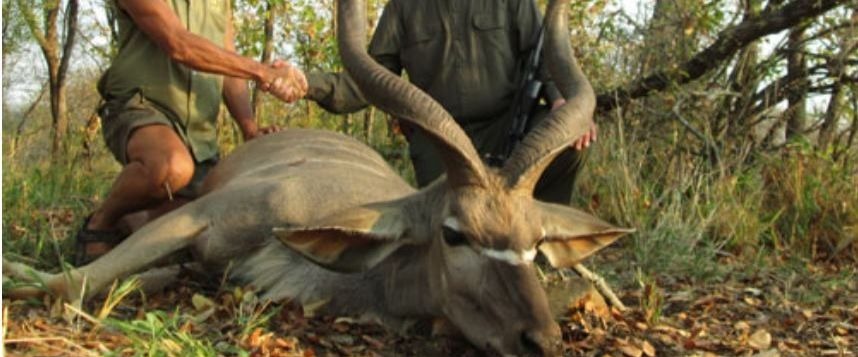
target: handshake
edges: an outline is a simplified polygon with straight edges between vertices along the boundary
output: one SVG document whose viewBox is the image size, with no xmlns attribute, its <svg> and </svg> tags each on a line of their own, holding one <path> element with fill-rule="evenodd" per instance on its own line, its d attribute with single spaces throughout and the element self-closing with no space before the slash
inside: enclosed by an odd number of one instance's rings
<svg viewBox="0 0 858 357">
<path fill-rule="evenodd" d="M 277 60 L 266 66 L 266 70 L 262 79 L 256 82 L 259 88 L 283 101 L 290 103 L 294 102 L 302 98 L 306 95 L 308 88 L 308 84 L 305 76 L 303 72 L 295 67 L 281 60 Z"/>
</svg>

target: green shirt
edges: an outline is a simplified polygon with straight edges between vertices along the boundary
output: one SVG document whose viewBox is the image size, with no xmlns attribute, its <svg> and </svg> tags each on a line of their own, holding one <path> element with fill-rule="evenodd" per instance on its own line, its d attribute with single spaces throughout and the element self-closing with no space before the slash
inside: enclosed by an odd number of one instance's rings
<svg viewBox="0 0 858 357">
<path fill-rule="evenodd" d="M 149 101 L 153 103 L 171 120 L 175 121 L 184 133 L 195 159 L 201 161 L 214 157 L 217 153 L 216 122 L 221 110 L 223 76 L 195 71 L 174 61 L 136 25 L 128 14 L 114 2 L 117 21 L 119 50 L 110 67 L 103 75 L 99 83 L 99 91 L 105 100 L 126 100 L 139 92 Z M 225 32 L 229 14 L 228 0 L 155 0 L 165 1 L 188 31 L 200 36 L 222 47 L 225 41 Z"/>
<path fill-rule="evenodd" d="M 494 120 L 508 111 L 520 81 L 521 64 L 536 43 L 541 23 L 541 16 L 533 0 L 391 0 L 386 6 L 370 43 L 369 52 L 380 64 L 397 74 L 407 73 L 409 80 L 438 101 L 463 126 Z M 346 74 L 312 73 L 308 75 L 309 88 L 308 97 L 330 112 L 343 113 L 359 110 L 367 105 L 353 81 Z M 550 84 L 548 95 L 553 99 L 560 96 Z"/>
</svg>

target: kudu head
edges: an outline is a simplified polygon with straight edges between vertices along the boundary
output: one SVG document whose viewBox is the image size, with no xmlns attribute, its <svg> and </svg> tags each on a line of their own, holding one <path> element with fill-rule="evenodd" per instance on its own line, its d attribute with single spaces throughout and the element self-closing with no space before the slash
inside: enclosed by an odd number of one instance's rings
<svg viewBox="0 0 858 357">
<path fill-rule="evenodd" d="M 569 267 L 630 231 L 616 228 L 583 212 L 565 206 L 540 202 L 532 197 L 537 179 L 553 158 L 587 130 L 595 105 L 592 90 L 573 58 L 565 19 L 566 0 L 552 1 L 546 15 L 546 61 L 555 82 L 567 100 L 566 105 L 556 110 L 524 139 L 501 169 L 490 168 L 484 165 L 466 134 L 440 105 L 423 92 L 375 63 L 366 53 L 365 6 L 361 0 L 339 0 L 338 39 L 344 66 L 370 102 L 396 117 L 407 121 L 427 133 L 444 161 L 446 176 L 414 195 L 390 202 L 381 202 L 353 208 L 324 219 L 313 227 L 289 227 L 277 233 L 285 244 L 322 266 L 341 271 L 369 270 L 404 245 L 418 245 L 426 254 L 426 274 L 433 305 L 475 345 L 507 355 L 557 355 L 561 349 L 561 332 L 549 311 L 547 299 L 534 271 L 533 260 L 539 250 L 555 267 Z"/>
</svg>

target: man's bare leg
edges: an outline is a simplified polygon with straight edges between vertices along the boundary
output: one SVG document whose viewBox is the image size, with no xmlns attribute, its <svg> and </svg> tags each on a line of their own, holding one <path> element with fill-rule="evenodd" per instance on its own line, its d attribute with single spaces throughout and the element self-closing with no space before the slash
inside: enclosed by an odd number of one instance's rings
<svg viewBox="0 0 858 357">
<path fill-rule="evenodd" d="M 165 125 L 156 124 L 141 127 L 133 131 L 126 147 L 128 161 L 115 181 L 104 203 L 94 211 L 87 225 L 87 229 L 97 231 L 107 231 L 116 230 L 121 218 L 128 214 L 155 207 L 168 202 L 172 193 L 184 188 L 191 180 L 194 170 L 194 161 L 187 147 L 173 129 Z M 87 254 L 99 254 L 111 248 L 106 244 L 92 243 L 87 246 Z"/>
</svg>

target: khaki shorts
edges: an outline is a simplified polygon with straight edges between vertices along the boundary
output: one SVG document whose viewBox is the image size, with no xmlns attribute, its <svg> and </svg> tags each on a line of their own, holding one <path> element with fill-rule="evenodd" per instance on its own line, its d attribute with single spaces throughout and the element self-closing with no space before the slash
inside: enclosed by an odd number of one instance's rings
<svg viewBox="0 0 858 357">
<path fill-rule="evenodd" d="M 128 164 L 127 151 L 128 140 L 135 129 L 154 124 L 169 126 L 181 138 L 190 152 L 187 137 L 183 129 L 162 110 L 138 93 L 127 100 L 112 100 L 107 102 L 98 110 L 102 120 L 102 132 L 106 145 L 115 158 L 124 166 Z M 218 161 L 218 156 L 201 161 L 195 160 L 195 169 L 193 177 L 188 186 L 174 193 L 178 197 L 195 198 L 205 177 Z"/>
</svg>

